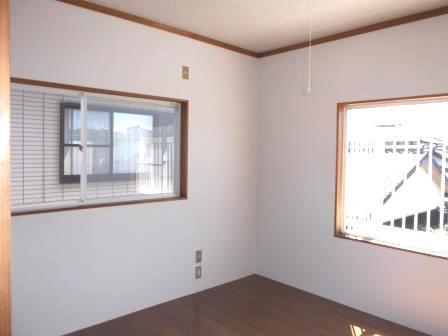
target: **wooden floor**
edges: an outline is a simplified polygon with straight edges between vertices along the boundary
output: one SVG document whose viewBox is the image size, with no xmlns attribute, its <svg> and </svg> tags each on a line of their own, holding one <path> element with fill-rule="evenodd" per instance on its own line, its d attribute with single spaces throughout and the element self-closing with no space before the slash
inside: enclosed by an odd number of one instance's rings
<svg viewBox="0 0 448 336">
<path fill-rule="evenodd" d="M 268 279 L 257 275 L 253 275 L 224 285 L 162 304 L 70 334 L 72 336 L 146 336 L 150 335 L 171 336 L 319 336 L 411 336 L 423 334 L 393 323 Z"/>
</svg>

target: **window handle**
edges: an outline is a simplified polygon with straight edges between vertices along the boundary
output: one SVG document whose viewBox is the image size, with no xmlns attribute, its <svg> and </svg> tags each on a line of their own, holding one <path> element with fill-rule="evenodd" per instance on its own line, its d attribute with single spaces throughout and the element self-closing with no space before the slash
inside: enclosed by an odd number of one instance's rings
<svg viewBox="0 0 448 336">
<path fill-rule="evenodd" d="M 161 161 L 163 162 L 155 163 L 148 163 L 145 165 L 150 166 L 159 167 L 163 166 L 168 162 L 165 160 Z"/>
<path fill-rule="evenodd" d="M 85 148 L 83 145 L 79 144 L 75 145 L 77 146 L 80 152 L 84 152 Z"/>
</svg>

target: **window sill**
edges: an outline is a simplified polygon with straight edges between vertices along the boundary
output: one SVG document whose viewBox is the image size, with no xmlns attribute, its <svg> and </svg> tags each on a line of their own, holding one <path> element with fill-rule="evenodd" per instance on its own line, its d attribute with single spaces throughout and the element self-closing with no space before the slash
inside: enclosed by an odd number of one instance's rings
<svg viewBox="0 0 448 336">
<path fill-rule="evenodd" d="M 49 209 L 31 209 L 12 211 L 11 216 L 19 216 L 45 213 L 78 210 L 98 208 L 106 207 L 119 206 L 138 204 L 153 203 L 173 201 L 183 200 L 187 200 L 187 196 L 166 196 L 168 197 L 146 198 L 142 199 L 122 200 L 118 200 L 107 202 L 100 202 L 96 201 L 81 203 L 76 203 L 76 205 L 62 206 Z"/>
<path fill-rule="evenodd" d="M 423 249 L 417 248 L 413 248 L 403 245 L 395 244 L 387 242 L 376 240 L 371 240 L 365 239 L 361 237 L 353 236 L 348 234 L 335 232 L 334 236 L 337 238 L 340 238 L 352 241 L 364 243 L 376 246 L 380 246 L 406 252 L 410 252 L 416 254 L 434 257 L 442 259 L 448 260 L 448 254 L 442 253 L 435 251 L 431 251 Z"/>
</svg>

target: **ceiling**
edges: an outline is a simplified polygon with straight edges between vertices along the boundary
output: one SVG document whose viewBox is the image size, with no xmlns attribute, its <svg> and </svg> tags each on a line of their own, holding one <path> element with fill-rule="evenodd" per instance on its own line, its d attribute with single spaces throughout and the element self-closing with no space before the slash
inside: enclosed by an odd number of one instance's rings
<svg viewBox="0 0 448 336">
<path fill-rule="evenodd" d="M 124 0 L 88 0 L 90 2 L 105 6 L 149 19 L 259 53 L 300 42 L 308 40 L 308 20 L 311 6 L 313 33 L 313 38 L 317 38 L 408 15 L 448 5 L 448 0 Z"/>
</svg>

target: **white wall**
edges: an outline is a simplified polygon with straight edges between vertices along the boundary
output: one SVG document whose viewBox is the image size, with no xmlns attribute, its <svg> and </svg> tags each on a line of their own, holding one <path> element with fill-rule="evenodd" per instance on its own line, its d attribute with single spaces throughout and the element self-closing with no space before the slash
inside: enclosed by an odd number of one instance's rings
<svg viewBox="0 0 448 336">
<path fill-rule="evenodd" d="M 13 218 L 13 336 L 46 336 L 59 335 L 254 273 L 255 269 L 255 212 L 257 127 L 256 123 L 257 91 L 257 60 L 253 58 L 119 19 L 50 0 L 12 0 L 12 75 L 18 77 L 189 99 L 190 103 L 189 152 L 189 200 L 183 201 L 106 208 L 17 217 Z M 203 280 L 194 280 L 194 251 L 197 247 L 204 250 Z M 184 64 L 190 66 L 190 81 L 180 80 L 181 68 Z"/>
<path fill-rule="evenodd" d="M 171 34 L 50 0 L 12 0 L 12 76 L 190 99 L 189 199 L 185 201 L 87 210 L 17 217 L 13 218 L 13 336 L 59 335 L 253 273 L 256 259 L 258 273 L 437 336 L 448 335 L 446 316 L 448 309 L 448 263 L 444 260 L 333 238 L 336 119 L 336 102 L 345 101 L 448 92 L 447 42 L 448 15 L 317 46 L 313 51 L 313 94 L 304 98 L 306 64 L 305 51 L 301 50 L 258 60 Z M 204 280 L 193 281 L 194 251 L 198 247 L 204 250 Z M 179 78 L 182 64 L 191 66 L 191 79 L 185 82 Z M 254 227 L 257 201 L 258 227 Z M 257 254 L 255 259 L 255 232 L 257 232 Z M 257 160 L 257 122 L 259 127 Z"/>
<path fill-rule="evenodd" d="M 448 92 L 448 45 L 447 41 L 448 15 L 317 46 L 313 50 L 312 95 L 306 98 L 301 94 L 306 85 L 306 52 L 301 50 L 261 59 L 260 88 L 258 209 L 257 258 L 257 273 L 425 332 L 437 336 L 448 335 L 448 262 L 444 260 L 341 239 L 333 238 L 335 185 L 336 123 L 336 102 L 440 93 Z"/>
</svg>

